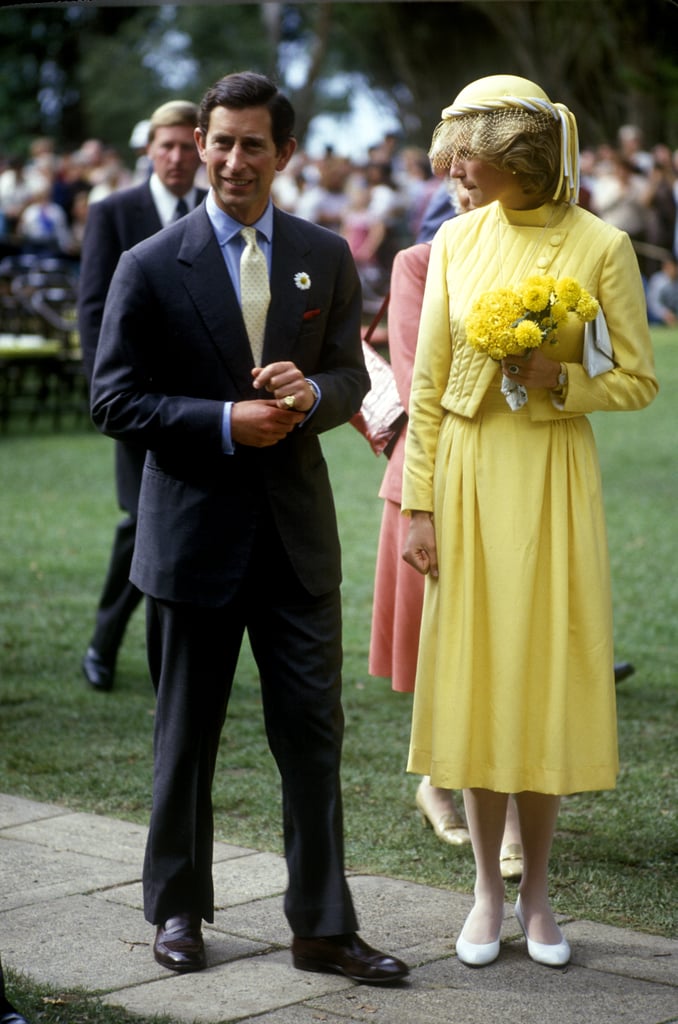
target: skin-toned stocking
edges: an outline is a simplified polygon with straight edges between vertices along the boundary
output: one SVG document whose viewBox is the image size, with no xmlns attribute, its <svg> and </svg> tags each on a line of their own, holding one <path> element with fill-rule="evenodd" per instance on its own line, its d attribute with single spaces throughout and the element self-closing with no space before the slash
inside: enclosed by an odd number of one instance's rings
<svg viewBox="0 0 678 1024">
<path fill-rule="evenodd" d="M 464 926 L 463 934 L 466 941 L 476 944 L 486 944 L 497 940 L 503 919 L 504 901 L 504 883 L 500 872 L 499 859 L 506 818 L 508 795 L 482 789 L 468 789 L 463 792 L 468 827 L 471 837 L 476 868 L 475 903 Z"/>
<path fill-rule="evenodd" d="M 559 796 L 528 792 L 523 792 L 516 795 L 523 849 L 523 873 L 519 889 L 521 907 L 527 930 L 532 941 L 547 944 L 559 943 L 561 936 L 548 900 L 548 864 L 560 802 Z"/>
<path fill-rule="evenodd" d="M 522 845 L 520 829 L 520 824 L 516 802 L 513 796 L 508 800 L 504 832 L 501 844 L 502 848 L 508 845 Z"/>
</svg>

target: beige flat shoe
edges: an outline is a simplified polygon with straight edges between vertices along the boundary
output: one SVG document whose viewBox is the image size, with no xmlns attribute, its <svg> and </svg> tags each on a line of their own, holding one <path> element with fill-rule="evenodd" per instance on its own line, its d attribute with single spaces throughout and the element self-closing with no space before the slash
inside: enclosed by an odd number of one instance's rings
<svg viewBox="0 0 678 1024">
<path fill-rule="evenodd" d="M 502 847 L 500 854 L 500 869 L 502 878 L 512 880 L 518 880 L 522 877 L 523 867 L 523 863 L 522 848 L 520 844 L 513 843 Z"/>
<path fill-rule="evenodd" d="M 471 843 L 470 835 L 461 817 L 454 807 L 445 812 L 441 813 L 431 807 L 427 799 L 428 788 L 423 781 L 417 789 L 416 798 L 416 803 L 421 813 L 424 823 L 430 825 L 438 838 L 444 842 L 457 846 Z"/>
</svg>

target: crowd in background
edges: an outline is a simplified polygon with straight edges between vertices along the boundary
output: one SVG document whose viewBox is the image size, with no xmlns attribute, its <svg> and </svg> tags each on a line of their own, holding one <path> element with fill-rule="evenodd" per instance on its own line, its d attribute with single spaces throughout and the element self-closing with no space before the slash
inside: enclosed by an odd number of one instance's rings
<svg viewBox="0 0 678 1024">
<path fill-rule="evenodd" d="M 420 239 L 423 216 L 436 191 L 446 186 L 433 176 L 426 150 L 404 144 L 396 134 L 389 134 L 359 162 L 329 149 L 318 159 L 300 150 L 274 184 L 274 200 L 284 209 L 342 234 L 348 241 L 360 273 L 367 303 L 386 293 L 394 253 Z M 145 155 L 145 122 L 139 123 L 130 137 L 131 161 L 98 139 L 87 140 L 75 151 L 60 153 L 51 138 L 35 138 L 25 158 L 0 158 L 0 253 L 51 254 L 70 260 L 77 267 L 89 206 L 113 191 L 138 183 L 149 173 Z M 678 324 L 678 153 L 661 142 L 645 149 L 640 128 L 628 124 L 619 129 L 615 145 L 607 144 L 582 151 L 582 185 L 579 202 L 605 220 L 626 231 L 634 242 L 646 288 L 649 321 L 656 324 Z"/>
</svg>

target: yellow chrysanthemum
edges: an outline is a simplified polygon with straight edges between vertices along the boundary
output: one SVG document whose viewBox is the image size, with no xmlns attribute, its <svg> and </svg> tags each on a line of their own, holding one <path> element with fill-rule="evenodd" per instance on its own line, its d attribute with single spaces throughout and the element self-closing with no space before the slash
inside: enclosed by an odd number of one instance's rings
<svg viewBox="0 0 678 1024">
<path fill-rule="evenodd" d="M 576 307 L 582 293 L 581 287 L 577 281 L 570 277 L 566 277 L 556 280 L 554 289 L 556 298 L 562 302 L 568 310 L 572 310 Z"/>
<path fill-rule="evenodd" d="M 538 324 L 533 321 L 524 319 L 516 325 L 514 332 L 516 346 L 513 351 L 518 352 L 526 348 L 536 348 L 542 343 L 543 337 L 542 332 Z"/>
<path fill-rule="evenodd" d="M 581 295 L 576 307 L 576 312 L 579 318 L 583 321 L 589 321 L 594 320 L 598 313 L 599 309 L 599 302 L 583 289 Z"/>
<path fill-rule="evenodd" d="M 565 321 L 568 315 L 568 307 L 562 300 L 556 300 L 552 305 L 550 315 L 554 327 L 556 327 Z"/>
<path fill-rule="evenodd" d="M 518 290 L 521 291 L 523 288 L 536 286 L 546 288 L 550 292 L 554 291 L 556 283 L 556 278 L 549 274 L 535 274 L 527 277 L 522 283 Z"/>
<path fill-rule="evenodd" d="M 533 312 L 539 312 L 547 310 L 550 301 L 554 283 L 554 279 L 548 276 L 535 275 L 525 280 L 520 289 L 520 295 L 526 310 Z"/>
<path fill-rule="evenodd" d="M 509 289 L 498 289 L 492 292 L 484 293 L 474 304 L 466 322 L 467 341 L 479 351 L 489 352 L 491 346 L 503 346 L 511 343 L 511 324 L 521 316 L 522 309 L 519 297 Z"/>
</svg>

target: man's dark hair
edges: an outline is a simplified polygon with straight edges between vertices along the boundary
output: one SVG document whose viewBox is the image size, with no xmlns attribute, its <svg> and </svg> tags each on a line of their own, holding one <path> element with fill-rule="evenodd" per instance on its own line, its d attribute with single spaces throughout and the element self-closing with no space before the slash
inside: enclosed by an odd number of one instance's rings
<svg viewBox="0 0 678 1024">
<path fill-rule="evenodd" d="M 198 120 L 198 126 L 203 136 L 207 134 L 211 111 L 219 106 L 234 109 L 243 109 L 251 107 L 266 107 L 271 115 L 272 135 L 275 145 L 278 150 L 294 135 L 294 110 L 289 100 L 270 79 L 263 75 L 253 72 L 241 72 L 227 75 L 215 83 L 205 94 L 200 105 Z"/>
</svg>

